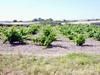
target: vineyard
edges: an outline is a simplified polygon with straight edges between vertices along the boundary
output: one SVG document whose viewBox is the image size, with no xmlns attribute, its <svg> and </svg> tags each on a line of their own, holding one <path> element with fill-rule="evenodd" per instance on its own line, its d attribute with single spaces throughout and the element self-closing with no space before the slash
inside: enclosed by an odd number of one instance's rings
<svg viewBox="0 0 100 75">
<path fill-rule="evenodd" d="M 33 44 L 37 44 L 45 46 L 46 48 L 50 46 L 53 41 L 56 41 L 58 36 L 64 36 L 75 43 L 77 46 L 81 46 L 84 45 L 86 39 L 89 38 L 94 38 L 92 39 L 100 41 L 100 28 L 99 26 L 91 25 L 80 25 L 82 24 L 76 25 L 70 24 L 61 26 L 57 26 L 45 25 L 33 24 L 35 25 L 31 25 L 28 27 L 20 26 L 4 27 L 0 27 L 0 33 L 1 37 L 0 35 L 1 40 L 3 40 L 3 44 L 4 43 L 8 42 L 10 44 L 14 44 L 16 43 L 23 44 L 27 43 L 28 39 L 29 40 L 33 42 Z"/>
<path fill-rule="evenodd" d="M 100 75 L 100 26 L 93 25 L 79 24 L 75 24 L 57 25 L 56 26 L 48 25 L 35 24 L 27 27 L 25 26 L 13 26 L 9 27 L 3 26 L 0 27 L 0 68 L 0 75 Z"/>
<path fill-rule="evenodd" d="M 57 54 L 60 54 L 65 53 L 70 51 L 74 51 L 77 52 L 77 50 L 82 51 L 88 52 L 87 51 L 93 52 L 100 53 L 99 48 L 100 50 L 100 26 L 93 25 L 79 24 L 74 24 L 58 25 L 54 26 L 50 25 L 34 24 L 27 27 L 25 26 L 13 26 L 9 27 L 3 26 L 0 27 L 0 47 L 1 51 L 0 51 L 2 54 L 2 51 L 5 52 L 7 51 L 12 53 L 12 50 L 15 53 L 20 53 L 20 51 L 33 54 L 41 54 L 42 52 L 44 53 L 43 56 L 46 52 L 46 54 L 51 54 L 57 52 Z"/>
</svg>

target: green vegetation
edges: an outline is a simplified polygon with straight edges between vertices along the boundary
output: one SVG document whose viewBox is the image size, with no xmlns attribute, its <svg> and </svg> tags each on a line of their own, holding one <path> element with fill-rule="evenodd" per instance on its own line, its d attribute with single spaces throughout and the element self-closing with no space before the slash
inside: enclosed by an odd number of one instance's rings
<svg viewBox="0 0 100 75">
<path fill-rule="evenodd" d="M 95 37 L 99 42 L 100 40 L 100 31 L 99 31 L 95 33 Z"/>
<path fill-rule="evenodd" d="M 57 38 L 60 34 L 61 37 L 62 33 L 64 37 L 65 35 L 67 39 L 68 38 L 72 41 L 76 43 L 76 45 L 79 45 L 80 46 L 84 44 L 86 39 L 88 38 L 92 38 L 97 40 L 100 41 L 100 26 L 93 25 L 77 24 L 73 24 L 59 25 L 55 26 L 57 25 L 54 26 L 46 24 L 45 25 L 43 24 L 35 24 L 31 25 L 28 27 L 21 26 L 17 27 L 19 26 L 13 27 L 0 27 L 0 36 L 1 34 L 0 38 L 4 38 L 3 39 L 5 38 L 1 36 L 4 35 L 6 37 L 5 40 L 6 38 L 5 42 L 8 41 L 11 43 L 17 42 L 21 43 L 28 40 L 33 41 L 35 43 L 41 44 L 42 45 L 48 47 L 50 46 L 52 42 L 56 40 L 56 36 Z"/>
<path fill-rule="evenodd" d="M 4 43 L 7 41 L 9 41 L 10 44 L 12 44 L 16 42 L 20 43 L 24 43 L 24 40 L 26 37 L 25 38 L 26 34 L 24 30 L 25 29 L 20 28 L 22 29 L 18 29 L 17 27 L 12 27 L 7 29 L 6 29 L 2 31 L 4 35 L 5 39 Z"/>
<path fill-rule="evenodd" d="M 85 39 L 84 35 L 80 34 L 78 34 L 76 38 L 75 36 L 75 39 L 76 45 L 81 46 L 85 43 Z"/>
<path fill-rule="evenodd" d="M 80 46 L 84 44 L 87 37 L 88 38 L 96 38 L 99 42 L 100 40 L 100 27 L 99 26 L 91 25 L 84 25 L 80 24 L 76 25 L 78 24 L 71 25 L 73 24 L 67 24 L 69 25 L 60 26 L 59 31 L 60 29 L 61 34 L 62 34 L 71 40 L 76 42 L 77 43 L 75 44 Z"/>
<path fill-rule="evenodd" d="M 33 25 L 29 26 L 28 32 L 32 34 L 36 34 L 39 30 L 39 25 L 35 24 L 37 25 Z"/>
<path fill-rule="evenodd" d="M 7 75 L 5 74 L 13 75 L 11 74 L 18 75 L 100 75 L 100 55 L 93 55 L 85 54 L 79 53 L 81 54 L 71 53 L 73 54 L 69 54 L 65 56 L 56 57 L 52 58 L 41 58 L 43 57 L 38 58 L 33 56 L 26 56 L 18 55 L 20 56 L 14 55 L 0 55 L 0 75 Z"/>
<path fill-rule="evenodd" d="M 52 27 L 50 26 L 49 26 L 42 27 L 42 31 L 41 29 L 39 36 L 37 38 L 33 39 L 33 42 L 37 43 L 37 42 L 44 46 L 49 47 L 50 46 L 52 42 L 56 40 L 56 36 L 55 32 L 54 32 Z"/>
<path fill-rule="evenodd" d="M 0 75 L 36 75 L 100 75 L 100 55 L 92 55 L 79 53 L 79 54 L 74 53 L 64 56 L 49 58 L 44 58 L 40 57 L 40 58 L 32 56 L 13 55 L 0 55 Z M 4 42 L 8 42 L 7 41 L 11 44 L 18 43 L 27 43 L 27 41 L 31 41 L 35 44 L 39 44 L 45 46 L 45 47 L 49 47 L 52 43 L 54 41 L 58 38 L 57 37 L 65 36 L 65 37 L 70 39 L 73 43 L 74 41 L 76 45 L 80 46 L 84 45 L 86 39 L 88 38 L 92 38 L 97 40 L 100 41 L 100 26 L 90 25 L 81 25 L 83 24 L 75 25 L 69 24 L 61 26 L 57 26 L 43 25 L 35 25 L 34 23 L 34 25 L 27 27 L 20 26 L 8 27 L 0 27 L 0 39 L 4 40 Z"/>
</svg>

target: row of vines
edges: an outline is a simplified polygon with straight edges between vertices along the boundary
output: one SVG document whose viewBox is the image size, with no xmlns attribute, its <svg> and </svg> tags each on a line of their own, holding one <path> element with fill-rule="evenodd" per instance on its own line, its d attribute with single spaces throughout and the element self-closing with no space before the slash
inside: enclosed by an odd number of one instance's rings
<svg viewBox="0 0 100 75">
<path fill-rule="evenodd" d="M 9 42 L 10 44 L 19 43 L 24 44 L 22 43 L 27 43 L 27 40 L 29 40 L 33 41 L 34 44 L 37 44 L 42 45 L 46 47 L 49 47 L 50 46 L 52 42 L 57 40 L 57 34 L 62 34 L 62 35 L 67 37 L 65 38 L 68 38 L 74 42 L 77 44 L 75 45 L 82 46 L 84 44 L 87 38 L 92 38 L 97 40 L 100 41 L 100 28 L 99 26 L 91 25 L 81 25 L 83 24 L 75 25 L 69 24 L 61 26 L 57 26 L 45 25 L 41 25 L 33 24 L 35 25 L 31 25 L 27 27 L 21 26 L 4 27 L 0 27 L 0 39 L 4 40 L 3 41 L 3 43 Z"/>
</svg>

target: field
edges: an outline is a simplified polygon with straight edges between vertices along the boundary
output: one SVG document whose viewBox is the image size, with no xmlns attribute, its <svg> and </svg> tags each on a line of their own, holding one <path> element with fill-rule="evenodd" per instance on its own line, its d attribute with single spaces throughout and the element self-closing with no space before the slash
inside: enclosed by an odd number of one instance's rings
<svg viewBox="0 0 100 75">
<path fill-rule="evenodd" d="M 0 27 L 0 45 L 0 53 L 9 54 L 19 54 L 17 53 L 26 54 L 45 55 L 51 56 L 49 55 L 55 55 L 56 52 L 56 55 L 65 54 L 69 52 L 83 52 L 88 53 L 86 52 L 100 54 L 100 26 L 79 24 L 77 25 L 70 24 L 61 26 L 57 25 L 58 26 L 43 25 L 39 24 L 35 24 L 28 27 L 21 26 L 17 26 L 5 27 L 6 26 Z"/>
<path fill-rule="evenodd" d="M 54 58 L 39 58 L 32 56 L 28 56 L 16 55 L 18 56 L 14 55 L 0 55 L 0 75 L 100 75 L 100 55 L 90 55 L 79 53 L 81 54 L 72 53 L 67 55 Z"/>
<path fill-rule="evenodd" d="M 100 26 L 93 25 L 79 24 L 75 24 L 57 25 L 54 26 L 50 25 L 34 24 L 26 27 L 22 26 L 8 26 L 10 27 L 2 26 L 0 28 L 0 65 L 0 74 L 3 75 L 99 75 L 100 73 Z"/>
</svg>

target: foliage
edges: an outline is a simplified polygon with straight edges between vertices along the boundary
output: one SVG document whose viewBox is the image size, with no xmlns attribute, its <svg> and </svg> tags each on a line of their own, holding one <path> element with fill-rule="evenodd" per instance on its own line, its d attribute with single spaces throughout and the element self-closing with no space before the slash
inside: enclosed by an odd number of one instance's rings
<svg viewBox="0 0 100 75">
<path fill-rule="evenodd" d="M 93 30 L 89 32 L 89 36 L 90 38 L 95 36 L 96 31 L 94 30 Z"/>
<path fill-rule="evenodd" d="M 74 40 L 75 41 L 76 40 L 77 45 L 83 44 L 85 42 L 85 38 L 94 38 L 95 37 L 97 40 L 100 40 L 100 32 L 99 31 L 100 30 L 100 27 L 95 25 L 86 25 L 86 24 L 67 24 L 67 25 L 61 26 L 59 27 L 59 30 L 60 30 L 61 34 L 62 34 L 71 40 Z M 83 35 L 85 35 L 83 36 Z M 84 37 L 85 36 L 85 38 Z M 79 43 L 81 43 L 79 44 Z M 81 35 L 80 35 L 81 34 Z M 82 42 L 83 42 L 83 43 Z"/>
<path fill-rule="evenodd" d="M 32 34 L 36 34 L 37 33 L 39 29 L 39 25 L 35 24 L 37 25 L 33 24 L 35 25 L 30 25 L 28 31 L 28 32 Z"/>
<path fill-rule="evenodd" d="M 28 33 L 28 28 L 26 27 L 21 26 L 23 27 L 18 27 L 19 31 L 19 32 L 21 35 L 25 35 L 25 37 Z"/>
<path fill-rule="evenodd" d="M 97 31 L 95 34 L 95 38 L 99 41 L 100 41 L 100 31 Z"/>
<path fill-rule="evenodd" d="M 80 34 L 78 34 L 75 39 L 76 45 L 81 46 L 85 43 L 85 39 L 84 35 Z"/>
<path fill-rule="evenodd" d="M 13 20 L 13 22 L 19 22 L 17 20 Z"/>
<path fill-rule="evenodd" d="M 3 31 L 3 33 L 5 37 L 5 39 L 4 43 L 7 41 L 9 41 L 10 44 L 12 44 L 16 42 L 21 43 L 23 43 L 25 38 L 27 37 L 25 37 L 26 35 L 24 31 L 24 29 L 17 29 L 17 27 L 12 27 L 10 28 L 9 28 Z"/>
<path fill-rule="evenodd" d="M 48 47 L 50 46 L 52 42 L 56 40 L 56 36 L 51 26 L 47 26 L 43 27 L 43 28 L 40 32 L 40 34 L 38 38 L 33 39 L 34 42 L 39 42 L 40 44 L 45 46 Z"/>
<path fill-rule="evenodd" d="M 7 27 L 5 26 L 5 27 L 0 27 L 0 39 L 2 37 L 2 31 L 7 40 L 6 41 L 9 40 L 9 41 L 13 39 L 9 39 L 13 37 L 15 39 L 15 37 L 12 36 L 17 36 L 17 38 L 18 38 L 18 36 L 20 37 L 21 40 L 23 38 L 24 39 L 24 38 L 27 38 L 27 40 L 32 40 L 33 37 L 35 38 L 33 40 L 36 44 L 37 42 L 40 43 L 40 44 L 48 47 L 56 38 L 55 38 L 55 33 L 57 35 L 57 37 L 61 36 L 61 34 L 62 34 L 67 37 L 66 38 L 69 38 L 70 40 L 75 41 L 76 38 L 79 39 L 79 37 L 76 37 L 81 34 L 81 35 L 84 35 L 86 38 L 96 38 L 97 40 L 100 40 L 100 26 L 96 26 L 96 25 L 86 25 L 86 24 L 65 24 L 65 25 L 56 25 L 56 26 L 48 25 L 48 24 L 34 24 L 29 26 L 29 27 L 24 27 L 24 26 L 14 27 L 14 29 L 12 27 Z M 15 42 L 19 42 L 19 41 L 17 41 L 18 39 Z M 37 35 L 33 35 L 33 34 L 37 34 Z M 38 36 L 38 37 L 35 37 L 35 36 Z M 38 32 L 39 34 L 37 34 Z M 9 36 L 9 38 L 7 38 Z"/>
</svg>

